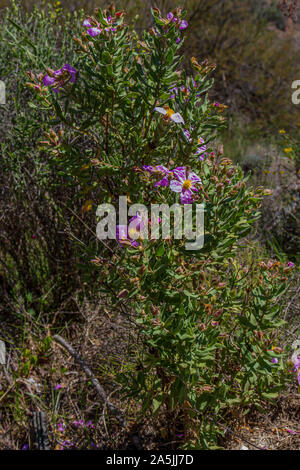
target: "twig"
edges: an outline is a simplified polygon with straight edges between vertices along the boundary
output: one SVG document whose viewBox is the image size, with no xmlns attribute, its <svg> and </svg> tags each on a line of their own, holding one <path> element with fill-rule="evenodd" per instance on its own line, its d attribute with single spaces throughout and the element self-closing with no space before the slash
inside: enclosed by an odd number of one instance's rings
<svg viewBox="0 0 300 470">
<path fill-rule="evenodd" d="M 126 421 L 121 411 L 115 408 L 115 407 L 109 400 L 106 395 L 97 378 L 95 378 L 91 371 L 85 362 L 73 348 L 70 344 L 59 335 L 53 335 L 53 339 L 68 351 L 73 357 L 77 363 L 81 366 L 87 377 L 89 377 L 92 383 L 100 396 L 104 402 L 104 403 L 116 417 L 121 425 L 124 427 L 126 426 Z"/>
</svg>

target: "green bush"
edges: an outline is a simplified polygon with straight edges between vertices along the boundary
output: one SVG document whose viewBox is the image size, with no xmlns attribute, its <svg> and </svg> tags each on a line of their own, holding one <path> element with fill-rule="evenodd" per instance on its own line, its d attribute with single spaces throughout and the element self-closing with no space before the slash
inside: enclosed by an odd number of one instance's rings
<svg viewBox="0 0 300 470">
<path fill-rule="evenodd" d="M 101 291 L 130 317 L 141 341 L 141 354 L 139 366 L 119 378 L 123 393 L 140 401 L 144 412 L 165 412 L 170 419 L 184 426 L 186 448 L 214 448 L 217 444 L 217 434 L 221 432 L 214 422 L 224 411 L 236 407 L 248 407 L 276 397 L 284 382 L 283 354 L 274 348 L 278 328 L 282 326 L 278 301 L 286 289 L 287 275 L 294 265 L 271 261 L 239 262 L 246 236 L 259 216 L 259 207 L 266 190 L 247 188 L 241 169 L 212 151 L 211 142 L 224 122 L 222 104 L 210 102 L 207 95 L 213 81 L 207 77 L 214 67 L 207 62 L 200 63 L 194 58 L 190 59 L 192 74 L 188 75 L 182 64 L 183 57 L 179 53 L 181 45 L 184 13 L 179 8 L 164 18 L 157 8 L 153 8 L 154 27 L 140 37 L 125 24 L 123 12 L 116 12 L 112 6 L 109 11 L 96 10 L 95 16 L 86 18 L 81 36 L 74 38 L 73 48 L 78 56 L 67 65 L 58 60 L 48 63 L 49 68 L 31 74 L 28 86 L 37 92 L 36 106 L 52 117 L 46 136 L 40 143 L 48 154 L 48 165 L 59 175 L 55 184 L 75 189 L 67 201 L 70 206 L 79 198 L 86 198 L 82 213 L 94 214 L 98 203 L 110 203 L 117 207 L 120 196 L 126 195 L 128 202 L 143 204 L 149 209 L 151 203 L 171 205 L 177 201 L 183 207 L 188 203 L 205 204 L 205 224 L 204 247 L 200 250 L 189 251 L 185 245 L 189 238 L 176 239 L 174 232 L 167 240 L 155 240 L 144 231 L 147 220 L 139 212 L 131 219 L 129 227 L 120 227 L 113 240 L 91 240 L 89 247 L 82 246 L 87 277 L 96 270 Z"/>
</svg>

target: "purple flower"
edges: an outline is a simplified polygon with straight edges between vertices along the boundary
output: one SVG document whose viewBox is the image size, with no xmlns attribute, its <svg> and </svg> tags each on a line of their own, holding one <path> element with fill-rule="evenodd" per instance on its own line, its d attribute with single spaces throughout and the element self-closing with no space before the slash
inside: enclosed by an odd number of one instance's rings
<svg viewBox="0 0 300 470">
<path fill-rule="evenodd" d="M 202 145 L 200 144 L 204 144 L 204 140 L 201 136 L 199 139 L 198 137 L 198 144 L 202 146 L 198 147 L 195 153 L 195 155 L 200 155 L 200 160 L 203 161 L 207 155 L 206 149 L 207 151 L 207 147 L 206 145 Z M 190 132 L 186 129 L 184 130 L 184 134 L 190 144 L 192 141 L 192 140 L 190 136 Z M 192 129 L 193 131 L 193 126 Z"/>
<path fill-rule="evenodd" d="M 201 145 L 203 146 L 198 147 L 195 153 L 195 155 L 200 155 L 200 160 L 203 161 L 207 155 L 207 151 L 206 153 L 207 148 L 206 145 Z M 204 144 L 204 140 L 201 136 L 199 139 L 198 137 L 198 144 Z"/>
<path fill-rule="evenodd" d="M 188 22 L 186 20 L 182 20 L 180 24 L 180 30 L 185 30 L 188 26 Z"/>
<path fill-rule="evenodd" d="M 179 36 L 176 40 L 176 44 L 179 44 L 181 42 L 181 38 Z"/>
<path fill-rule="evenodd" d="M 167 15 L 167 19 L 170 21 L 173 20 L 174 16 L 175 15 L 171 12 L 170 11 Z"/>
<path fill-rule="evenodd" d="M 71 447 L 75 445 L 71 442 L 72 441 L 66 440 L 62 442 L 62 446 L 64 446 L 60 449 L 63 450 L 64 450 L 65 447 Z"/>
<path fill-rule="evenodd" d="M 78 428 L 82 427 L 84 426 L 84 422 L 83 420 L 77 421 L 77 420 L 72 423 Z"/>
<path fill-rule="evenodd" d="M 168 186 L 169 182 L 168 176 L 170 173 L 170 171 L 165 167 L 161 165 L 158 165 L 154 167 L 152 166 L 143 166 L 142 169 L 150 173 L 151 174 L 162 176 L 165 176 L 157 182 L 156 181 L 155 187 L 160 186 L 164 186 L 164 187 Z"/>
<path fill-rule="evenodd" d="M 174 169 L 172 173 L 173 173 L 176 179 L 172 180 L 170 183 L 170 189 L 175 192 L 180 193 L 181 203 L 186 204 L 193 202 L 193 192 L 199 192 L 195 185 L 202 183 L 201 179 L 192 171 L 187 172 L 186 167 L 179 167 Z"/>
<path fill-rule="evenodd" d="M 272 357 L 272 362 L 273 364 L 277 364 L 278 363 L 278 359 L 274 357 L 273 359 Z"/>
<path fill-rule="evenodd" d="M 54 386 L 54 390 L 59 390 L 63 387 L 62 386 L 61 384 L 56 384 L 58 385 Z"/>
<path fill-rule="evenodd" d="M 74 83 L 75 83 L 76 78 L 77 70 L 68 64 L 65 64 L 62 68 L 57 70 L 58 71 L 54 71 L 48 72 L 51 74 L 46 75 L 43 80 L 44 87 L 45 86 L 49 86 L 54 85 L 53 87 L 53 91 L 58 93 L 60 89 L 64 87 L 67 82 Z"/>
<path fill-rule="evenodd" d="M 140 244 L 135 240 L 142 235 L 141 233 L 145 226 L 145 221 L 143 217 L 137 212 L 135 216 L 130 219 L 130 226 L 122 225 L 116 225 L 116 238 L 122 248 L 123 248 L 123 245 L 131 246 L 137 248 Z"/>
<path fill-rule="evenodd" d="M 29 444 L 27 443 L 23 445 L 22 450 L 29 450 Z"/>
<path fill-rule="evenodd" d="M 171 88 L 170 91 L 172 93 L 170 97 L 172 99 L 173 99 L 176 97 L 174 96 L 178 94 L 178 88 L 176 87 L 173 88 Z"/>
<path fill-rule="evenodd" d="M 190 132 L 186 129 L 184 129 L 184 132 L 183 130 L 185 136 L 189 142 L 190 144 L 192 141 L 192 140 L 190 136 Z M 193 128 L 192 129 L 193 131 Z"/>
<path fill-rule="evenodd" d="M 66 427 L 65 423 L 64 422 L 60 422 L 62 423 L 59 423 L 57 427 L 59 428 L 57 429 L 61 432 L 64 432 Z"/>
<path fill-rule="evenodd" d="M 288 428 L 286 428 L 286 432 L 291 433 L 289 434 L 295 435 L 300 434 L 300 432 L 298 431 L 292 430 Z"/>
<path fill-rule="evenodd" d="M 86 423 L 86 427 L 90 427 L 92 429 L 96 428 L 95 427 L 92 422 L 91 420 Z"/>
<path fill-rule="evenodd" d="M 101 34 L 102 30 L 100 28 L 96 27 L 92 27 L 87 30 L 87 35 L 88 33 L 91 37 L 95 37 Z"/>
<path fill-rule="evenodd" d="M 87 20 L 84 20 L 83 25 L 84 27 L 91 28 L 92 26 L 92 25 L 89 19 L 85 19 Z"/>
<path fill-rule="evenodd" d="M 295 266 L 296 265 L 292 262 L 288 262 L 288 267 L 294 268 Z"/>
<path fill-rule="evenodd" d="M 86 33 L 92 37 L 98 36 L 102 31 L 100 23 L 96 22 L 97 21 L 90 19 L 92 18 L 87 18 L 89 19 L 84 20 L 83 25 L 85 28 L 88 28 Z"/>
</svg>

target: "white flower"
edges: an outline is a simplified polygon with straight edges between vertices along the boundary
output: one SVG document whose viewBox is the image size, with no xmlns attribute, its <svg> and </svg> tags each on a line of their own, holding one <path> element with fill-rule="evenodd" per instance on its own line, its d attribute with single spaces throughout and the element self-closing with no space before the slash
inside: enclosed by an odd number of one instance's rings
<svg viewBox="0 0 300 470">
<path fill-rule="evenodd" d="M 180 113 L 175 113 L 172 109 L 167 106 L 165 108 L 157 107 L 154 108 L 155 110 L 164 115 L 166 120 L 168 121 L 171 120 L 175 122 L 176 123 L 180 123 L 184 124 L 184 121 Z"/>
</svg>

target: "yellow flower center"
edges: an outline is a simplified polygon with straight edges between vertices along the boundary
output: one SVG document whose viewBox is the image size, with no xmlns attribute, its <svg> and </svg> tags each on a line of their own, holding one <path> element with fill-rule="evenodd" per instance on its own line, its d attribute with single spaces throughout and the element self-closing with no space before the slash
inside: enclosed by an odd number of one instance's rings
<svg viewBox="0 0 300 470">
<path fill-rule="evenodd" d="M 171 116 L 175 113 L 171 108 L 167 107 L 165 108 L 167 112 L 166 115 L 166 117 L 171 118 Z"/>
<path fill-rule="evenodd" d="M 189 190 L 191 188 L 192 184 L 193 183 L 189 180 L 185 180 L 183 184 L 183 189 L 185 190 Z"/>
<path fill-rule="evenodd" d="M 136 239 L 134 238 L 136 233 L 140 234 L 139 233 L 139 231 L 135 228 L 129 228 L 129 229 L 128 233 L 130 238 L 132 239 Z"/>
</svg>

